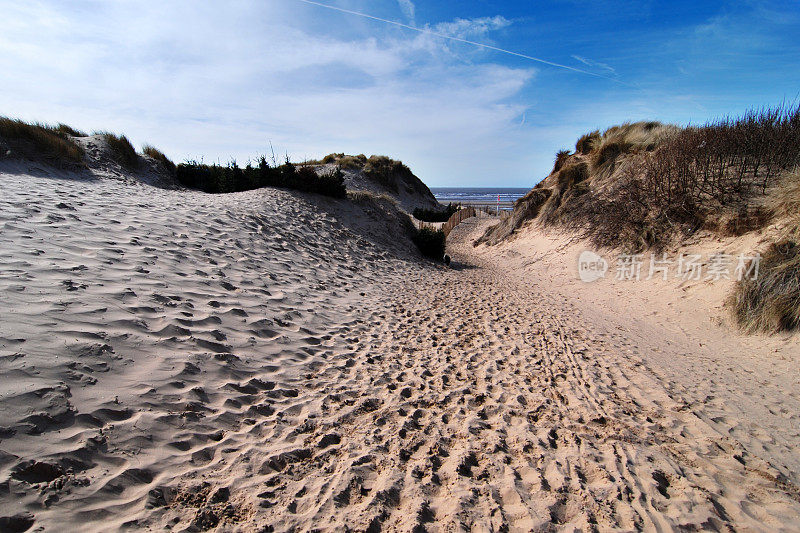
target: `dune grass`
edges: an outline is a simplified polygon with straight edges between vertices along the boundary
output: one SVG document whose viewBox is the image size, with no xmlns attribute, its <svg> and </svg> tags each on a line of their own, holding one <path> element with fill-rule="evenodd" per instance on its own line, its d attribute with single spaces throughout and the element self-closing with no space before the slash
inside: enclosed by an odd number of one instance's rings
<svg viewBox="0 0 800 533">
<path fill-rule="evenodd" d="M 560 170 L 568 160 L 571 154 L 570 154 L 569 150 L 561 150 L 557 153 L 553 169 L 554 172 Z"/>
<path fill-rule="evenodd" d="M 369 157 L 363 168 L 364 175 L 369 179 L 393 191 L 397 192 L 397 184 L 396 177 L 407 178 L 413 176 L 411 170 L 403 163 L 385 156 L 378 156 L 374 155 Z"/>
<path fill-rule="evenodd" d="M 773 333 L 800 328 L 800 167 L 796 167 L 780 177 L 780 184 L 772 193 L 766 207 L 771 215 L 782 221 L 783 234 L 779 242 L 771 245 L 764 255 L 759 266 L 759 276 L 755 279 L 745 279 L 738 282 L 733 294 L 728 303 L 732 307 L 736 321 L 743 330 L 751 333 L 760 332 Z"/>
<path fill-rule="evenodd" d="M 142 148 L 142 153 L 152 158 L 161 164 L 164 169 L 171 174 L 174 174 L 176 170 L 176 165 L 162 152 L 150 144 L 145 144 Z"/>
<path fill-rule="evenodd" d="M 80 130 L 75 129 L 68 125 L 60 123 L 53 128 L 56 132 L 62 135 L 67 135 L 75 137 L 87 137 L 88 134 Z"/>
<path fill-rule="evenodd" d="M 784 240 L 770 246 L 761 259 L 758 275 L 755 279 L 745 279 L 738 283 L 731 302 L 736 320 L 741 328 L 749 333 L 762 332 L 773 333 L 786 330 L 797 330 L 800 326 L 800 244 L 792 240 Z"/>
<path fill-rule="evenodd" d="M 62 124 L 57 126 L 35 123 L 29 123 L 19 120 L 0 116 L 0 136 L 9 146 L 12 154 L 16 153 L 28 158 L 44 158 L 49 162 L 64 166 L 83 165 L 84 150 L 68 136 L 80 132 Z"/>
<path fill-rule="evenodd" d="M 347 191 L 347 198 L 354 203 L 377 201 L 390 203 L 399 208 L 399 205 L 397 199 L 390 195 L 383 193 L 374 193 L 370 191 L 356 190 L 356 191 Z"/>
<path fill-rule="evenodd" d="M 727 118 L 683 129 L 654 122 L 629 123 L 585 135 L 578 141 L 576 154 L 558 156 L 553 174 L 547 179 L 552 192 L 538 219 L 544 224 L 561 224 L 576 231 L 599 246 L 620 246 L 637 250 L 662 247 L 671 241 L 703 228 L 725 235 L 739 235 L 764 226 L 771 218 L 771 211 L 765 207 L 772 188 L 779 186 L 787 171 L 800 163 L 800 105 L 749 111 L 739 118 Z M 588 165 L 588 176 L 582 170 L 580 179 L 576 179 L 575 170 L 582 164 Z"/>
<path fill-rule="evenodd" d="M 93 134 L 102 136 L 111 150 L 114 160 L 122 166 L 130 170 L 137 168 L 139 163 L 139 158 L 135 148 L 125 135 L 119 135 L 105 131 L 97 131 Z"/>
</svg>

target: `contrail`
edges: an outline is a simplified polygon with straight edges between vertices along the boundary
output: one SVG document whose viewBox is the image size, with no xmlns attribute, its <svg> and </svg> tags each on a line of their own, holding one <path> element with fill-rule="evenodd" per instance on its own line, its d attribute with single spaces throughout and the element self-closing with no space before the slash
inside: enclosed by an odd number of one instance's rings
<svg viewBox="0 0 800 533">
<path fill-rule="evenodd" d="M 616 82 L 625 85 L 629 85 L 617 79 L 566 65 L 553 62 L 532 56 L 508 50 L 482 43 L 456 37 L 413 26 L 363 13 L 342 8 L 310 0 L 296 0 L 300 2 L 321 7 L 340 12 L 378 21 L 421 33 L 446 39 L 472 45 L 483 48 L 530 60 L 551 66 L 564 69 L 583 74 Z"/>
</svg>

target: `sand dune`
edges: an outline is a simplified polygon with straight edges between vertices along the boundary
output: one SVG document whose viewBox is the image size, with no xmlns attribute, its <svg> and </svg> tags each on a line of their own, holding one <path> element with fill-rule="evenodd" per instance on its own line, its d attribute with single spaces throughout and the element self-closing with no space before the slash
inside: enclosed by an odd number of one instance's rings
<svg viewBox="0 0 800 533">
<path fill-rule="evenodd" d="M 544 283 L 531 284 L 514 269 L 521 265 L 474 250 L 471 243 L 486 223 L 471 218 L 451 234 L 452 269 L 419 262 L 379 207 L 269 190 L 215 196 L 134 186 L 109 179 L 89 182 L 0 175 L 0 313 L 0 526 L 10 529 L 105 531 L 124 528 L 185 531 L 382 531 L 717 530 L 792 531 L 800 519 L 800 493 L 782 465 L 733 434 L 727 435 L 694 403 L 696 393 L 662 377 L 630 332 L 613 329 Z"/>
</svg>

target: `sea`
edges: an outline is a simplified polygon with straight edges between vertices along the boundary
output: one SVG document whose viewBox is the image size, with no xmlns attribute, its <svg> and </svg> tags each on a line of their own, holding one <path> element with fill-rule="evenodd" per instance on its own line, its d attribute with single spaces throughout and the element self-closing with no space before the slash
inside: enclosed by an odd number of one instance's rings
<svg viewBox="0 0 800 533">
<path fill-rule="evenodd" d="M 493 188 L 471 187 L 431 187 L 430 190 L 439 202 L 445 204 L 451 203 L 474 204 L 492 206 L 496 205 L 499 199 L 501 209 L 511 209 L 515 201 L 529 192 L 531 188 Z"/>
</svg>

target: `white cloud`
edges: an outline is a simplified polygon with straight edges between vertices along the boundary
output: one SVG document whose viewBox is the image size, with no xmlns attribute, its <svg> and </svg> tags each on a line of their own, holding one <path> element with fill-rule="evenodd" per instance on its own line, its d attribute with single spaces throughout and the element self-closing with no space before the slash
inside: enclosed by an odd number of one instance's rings
<svg viewBox="0 0 800 533">
<path fill-rule="evenodd" d="M 346 27 L 330 32 L 320 31 L 318 20 L 303 20 L 289 3 L 245 3 L 241 9 L 222 9 L 212 2 L 153 4 L 148 10 L 133 2 L 61 4 L 55 0 L 21 4 L 0 1 L 0 10 L 9 16 L 0 21 L 0 67 L 5 76 L 0 88 L 1 114 L 52 122 L 65 122 L 82 129 L 110 129 L 128 134 L 136 143 L 151 142 L 177 160 L 204 157 L 208 160 L 247 159 L 268 148 L 268 141 L 297 158 L 320 156 L 333 151 L 380 153 L 402 158 L 428 183 L 485 183 L 492 180 L 485 173 L 499 168 L 491 156 L 508 159 L 506 172 L 512 173 L 511 151 L 521 149 L 518 128 L 525 106 L 511 102 L 535 75 L 535 68 L 512 68 L 490 63 L 467 64 L 442 42 L 421 34 L 389 32 L 368 37 L 347 35 Z M 435 28 L 450 35 L 483 36 L 507 24 L 503 18 L 452 21 Z"/>
<path fill-rule="evenodd" d="M 400 8 L 407 20 L 413 25 L 415 22 L 415 4 L 410 0 L 397 0 Z"/>
<path fill-rule="evenodd" d="M 511 21 L 501 16 L 496 16 L 471 19 L 464 19 L 458 18 L 453 21 L 440 23 L 433 26 L 432 30 L 438 33 L 464 39 L 468 38 L 483 37 L 493 31 L 502 29 L 511 25 Z"/>
</svg>

